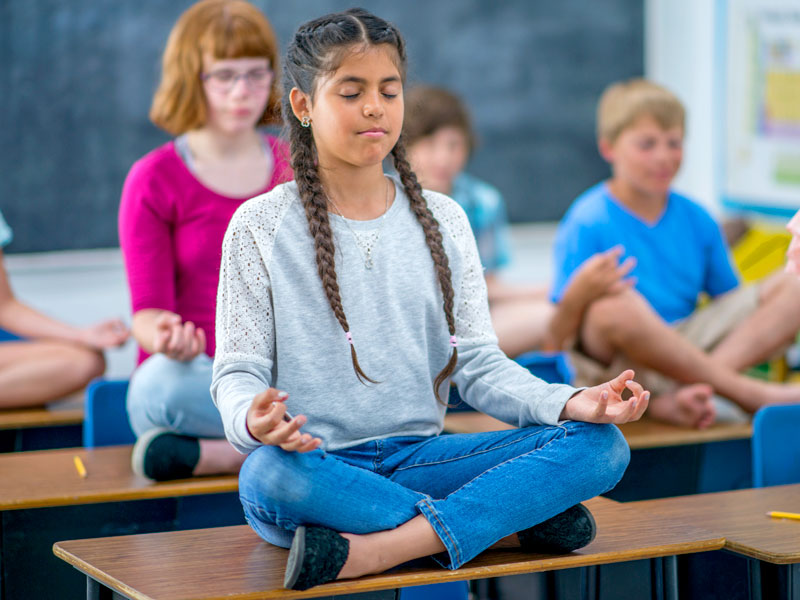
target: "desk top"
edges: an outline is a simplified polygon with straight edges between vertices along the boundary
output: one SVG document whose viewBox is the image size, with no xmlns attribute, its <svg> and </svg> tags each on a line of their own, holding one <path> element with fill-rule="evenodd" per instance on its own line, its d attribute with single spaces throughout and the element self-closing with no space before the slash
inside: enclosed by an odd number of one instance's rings
<svg viewBox="0 0 800 600">
<path fill-rule="evenodd" d="M 83 423 L 84 417 L 84 410 L 73 406 L 64 408 L 56 407 L 51 407 L 23 409 L 8 409 L 0 410 L 0 430 L 48 426 L 75 425 Z"/>
<path fill-rule="evenodd" d="M 750 557 L 776 564 L 800 563 L 800 521 L 769 518 L 765 513 L 769 511 L 776 511 L 800 513 L 800 484 L 739 490 L 628 503 L 632 506 L 692 525 L 702 527 L 724 537 L 726 541 L 725 548 Z"/>
<path fill-rule="evenodd" d="M 643 515 L 640 510 L 602 498 L 596 498 L 587 502 L 598 524 L 598 536 L 588 547 L 568 555 L 537 555 L 510 548 L 488 550 L 460 569 L 453 571 L 430 565 L 398 568 L 389 573 L 331 583 L 304 591 L 289 591 L 281 588 L 288 551 L 263 542 L 248 526 L 242 526 L 60 542 L 53 546 L 56 555 L 105 585 L 135 600 L 181 600 L 191 598 L 199 600 L 301 598 L 364 592 L 415 585 L 518 574 L 665 556 L 718 549 L 723 547 L 724 539 L 697 528 L 677 524 L 669 517 Z"/>
<path fill-rule="evenodd" d="M 238 487 L 238 477 L 234 475 L 195 478 L 156 483 L 132 473 L 130 462 L 132 446 L 114 446 L 94 449 L 79 448 L 0 454 L 0 510 L 21 509 L 193 495 L 236 491 Z M 80 456 L 86 468 L 87 478 L 81 478 L 78 474 L 73 460 L 74 456 Z"/>
<path fill-rule="evenodd" d="M 646 419 L 625 424 L 619 427 L 632 450 L 651 448 L 694 444 L 751 438 L 752 432 L 752 424 L 716 424 L 704 430 L 685 428 Z M 512 429 L 512 426 L 479 412 L 460 412 L 448 414 L 445 418 L 445 430 L 454 433 L 472 433 Z"/>
</svg>

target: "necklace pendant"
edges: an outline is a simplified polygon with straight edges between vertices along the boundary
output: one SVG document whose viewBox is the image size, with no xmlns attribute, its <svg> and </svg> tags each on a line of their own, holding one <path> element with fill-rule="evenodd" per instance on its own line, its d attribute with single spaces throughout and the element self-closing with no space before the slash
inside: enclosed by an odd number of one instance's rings
<svg viewBox="0 0 800 600">
<path fill-rule="evenodd" d="M 373 262 L 371 256 L 367 256 L 364 263 L 366 269 L 371 270 L 373 267 Z"/>
</svg>

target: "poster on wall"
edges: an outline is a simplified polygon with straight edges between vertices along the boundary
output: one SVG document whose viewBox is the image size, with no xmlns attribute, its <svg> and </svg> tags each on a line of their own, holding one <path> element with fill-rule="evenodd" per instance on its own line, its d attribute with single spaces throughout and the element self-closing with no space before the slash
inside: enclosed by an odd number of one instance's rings
<svg viewBox="0 0 800 600">
<path fill-rule="evenodd" d="M 730 208 L 747 209 L 778 216 L 791 215 L 800 208 L 800 2 L 796 0 L 727 0 L 721 20 L 724 24 L 724 80 L 722 97 L 725 109 L 725 126 L 722 136 L 725 156 L 722 178 L 723 204 Z"/>
</svg>

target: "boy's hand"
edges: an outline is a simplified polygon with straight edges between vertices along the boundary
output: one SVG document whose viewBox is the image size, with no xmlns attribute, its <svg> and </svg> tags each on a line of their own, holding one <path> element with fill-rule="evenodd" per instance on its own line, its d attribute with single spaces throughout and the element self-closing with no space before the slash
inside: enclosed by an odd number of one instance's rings
<svg viewBox="0 0 800 600">
<path fill-rule="evenodd" d="M 585 261 L 577 270 L 571 282 L 565 291 L 564 296 L 569 296 L 576 306 L 585 306 L 593 300 L 603 295 L 619 293 L 635 285 L 636 279 L 627 277 L 636 264 L 635 257 L 629 257 L 620 265 L 619 261 L 625 249 L 619 245 L 608 250 L 594 255 Z"/>
<path fill-rule="evenodd" d="M 280 392 L 273 388 L 269 389 L 255 396 L 248 410 L 246 418 L 247 429 L 252 437 L 266 445 L 280 446 L 284 451 L 308 452 L 317 448 L 323 441 L 319 438 L 314 438 L 308 434 L 301 434 L 299 428 L 306 423 L 306 418 L 301 414 L 288 421 L 284 420 L 286 409 L 284 402 L 288 397 L 287 392 Z"/>
<path fill-rule="evenodd" d="M 603 384 L 582 390 L 569 399 L 561 413 L 560 420 L 571 420 L 595 423 L 608 423 L 621 424 L 639 419 L 647 408 L 650 396 L 650 392 L 643 389 L 641 385 L 633 381 L 634 371 L 628 369 L 612 380 Z M 633 395 L 629 400 L 624 401 L 621 395 L 625 389 L 629 389 Z"/>
</svg>

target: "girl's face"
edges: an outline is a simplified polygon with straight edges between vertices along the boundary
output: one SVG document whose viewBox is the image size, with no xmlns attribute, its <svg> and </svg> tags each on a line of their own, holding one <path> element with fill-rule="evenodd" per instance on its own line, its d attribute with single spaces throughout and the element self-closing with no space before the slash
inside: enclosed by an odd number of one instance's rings
<svg viewBox="0 0 800 600">
<path fill-rule="evenodd" d="M 464 168 L 469 156 L 469 144 L 466 134 L 460 128 L 453 126 L 445 126 L 436 130 L 431 134 L 420 139 L 410 146 L 408 151 L 411 165 L 418 177 L 422 186 L 429 189 L 443 193 L 450 193 L 454 179 Z"/>
<path fill-rule="evenodd" d="M 402 129 L 404 109 L 401 76 L 395 63 L 396 51 L 388 44 L 357 49 L 347 54 L 337 70 L 317 83 L 316 94 L 312 100 L 303 94 L 293 94 L 304 99 L 295 111 L 299 118 L 309 115 L 320 166 L 324 168 L 335 168 L 343 166 L 362 167 L 380 164 L 396 144 Z"/>
<path fill-rule="evenodd" d="M 265 111 L 268 99 L 273 76 L 268 58 L 215 59 L 206 54 L 203 59 L 203 84 L 208 110 L 207 127 L 224 134 L 233 135 L 253 129 Z"/>
</svg>

